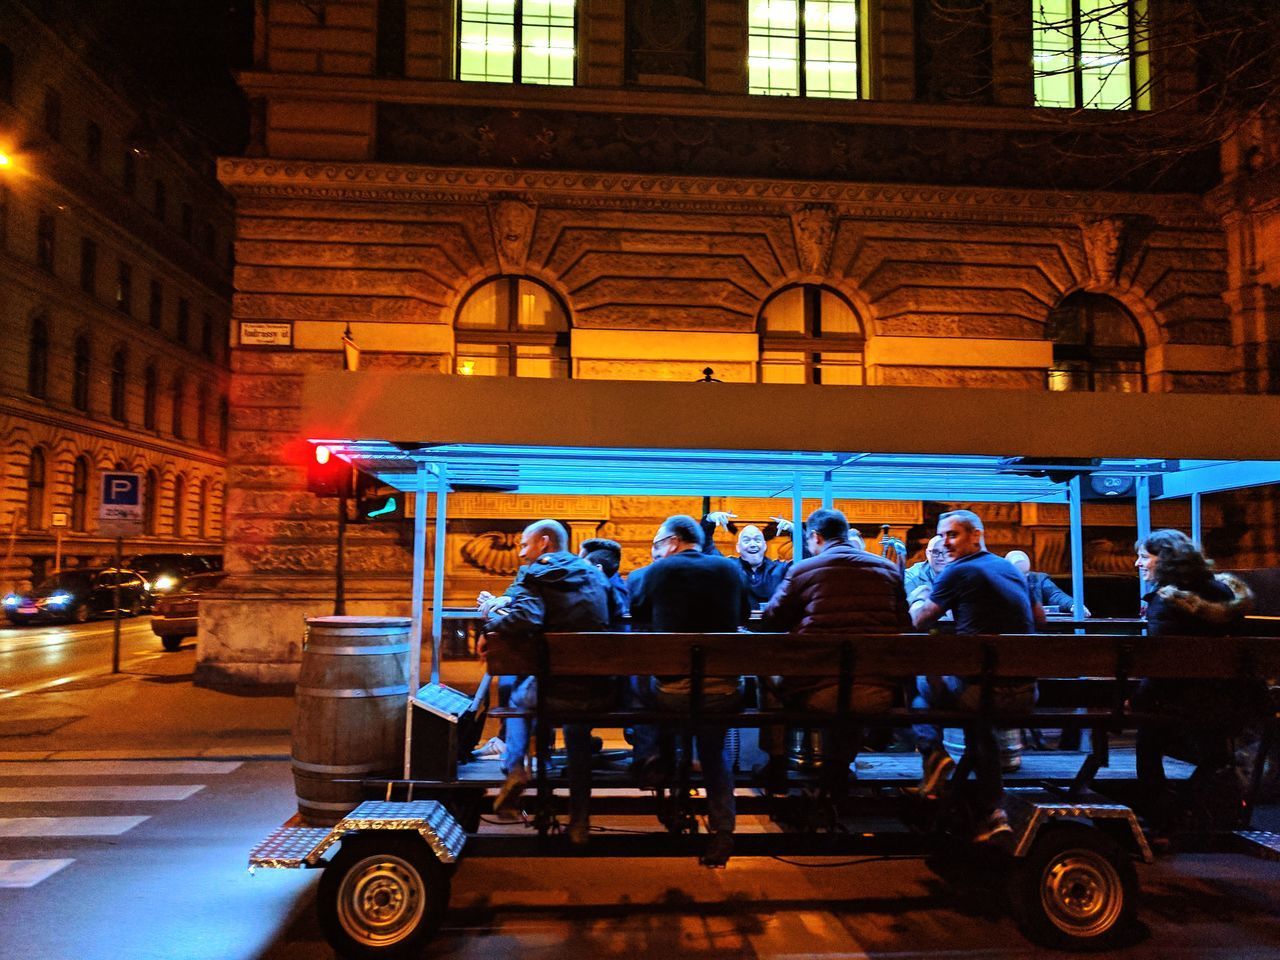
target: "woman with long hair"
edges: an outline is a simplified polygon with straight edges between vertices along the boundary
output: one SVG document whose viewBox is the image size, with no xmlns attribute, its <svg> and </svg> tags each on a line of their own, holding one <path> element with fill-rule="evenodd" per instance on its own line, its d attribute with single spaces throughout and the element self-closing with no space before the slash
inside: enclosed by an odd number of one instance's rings
<svg viewBox="0 0 1280 960">
<path fill-rule="evenodd" d="M 1232 765 L 1231 740 L 1249 720 L 1266 711 L 1266 689 L 1260 680 L 1189 680 L 1145 679 L 1133 700 L 1134 710 L 1168 716 L 1170 723 L 1140 728 L 1137 740 L 1137 774 L 1147 802 L 1148 817 L 1167 820 L 1185 807 L 1169 792 L 1162 759 L 1168 754 L 1195 760 L 1197 768 L 1188 784 L 1188 800 L 1201 807 L 1205 799 L 1216 809 L 1214 796 L 1197 796 L 1217 772 Z M 1148 636 L 1221 636 L 1239 632 L 1254 602 L 1249 586 L 1230 574 L 1215 574 L 1212 564 L 1189 537 L 1177 530 L 1161 528 L 1136 543 L 1136 565 L 1144 583 Z"/>
</svg>

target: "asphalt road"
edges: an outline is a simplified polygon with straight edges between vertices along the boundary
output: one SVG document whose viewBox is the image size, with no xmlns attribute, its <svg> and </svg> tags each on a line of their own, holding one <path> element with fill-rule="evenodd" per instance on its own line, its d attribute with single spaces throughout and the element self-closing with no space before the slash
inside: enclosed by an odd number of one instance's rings
<svg viewBox="0 0 1280 960">
<path fill-rule="evenodd" d="M 112 661 L 113 623 L 108 619 L 73 625 L 27 625 L 15 627 L 1 620 L 0 635 L 0 697 L 47 687 L 54 682 L 68 683 L 110 670 Z M 150 615 L 121 619 L 121 667 L 126 668 L 165 655 L 159 639 L 150 629 Z M 194 638 L 186 644 L 194 647 Z"/>
<path fill-rule="evenodd" d="M 0 928 L 0 959 L 20 960 L 318 960 L 331 956 L 314 919 L 316 871 L 245 871 L 247 850 L 293 812 L 292 787 L 286 762 L 155 760 L 139 766 L 113 761 L 0 762 L 0 878 Z M 834 866 L 803 866 L 770 859 L 736 859 L 723 871 L 708 871 L 689 861 L 560 861 L 464 859 L 454 878 L 451 913 L 427 957 L 668 960 L 674 957 L 945 957 L 978 960 L 1023 960 L 1047 955 L 1024 941 L 990 889 L 971 880 L 949 883 L 919 860 L 871 860 Z M 1144 933 L 1125 958 L 1280 959 L 1280 864 L 1233 856 L 1183 855 L 1142 870 Z"/>
</svg>

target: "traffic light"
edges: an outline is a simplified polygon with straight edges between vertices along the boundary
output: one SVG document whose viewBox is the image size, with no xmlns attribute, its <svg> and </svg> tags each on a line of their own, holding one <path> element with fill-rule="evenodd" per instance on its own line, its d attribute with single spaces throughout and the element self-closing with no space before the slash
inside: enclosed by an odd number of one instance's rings
<svg viewBox="0 0 1280 960">
<path fill-rule="evenodd" d="M 353 522 L 377 522 L 403 520 L 406 516 L 405 505 L 406 494 L 381 482 L 375 477 L 360 471 L 357 475 L 356 496 L 356 515 Z"/>
<path fill-rule="evenodd" d="M 338 456 L 327 446 L 319 444 L 314 446 L 312 459 L 308 462 L 307 477 L 307 489 L 318 497 L 351 497 L 353 485 L 352 478 L 354 472 L 350 463 Z"/>
</svg>

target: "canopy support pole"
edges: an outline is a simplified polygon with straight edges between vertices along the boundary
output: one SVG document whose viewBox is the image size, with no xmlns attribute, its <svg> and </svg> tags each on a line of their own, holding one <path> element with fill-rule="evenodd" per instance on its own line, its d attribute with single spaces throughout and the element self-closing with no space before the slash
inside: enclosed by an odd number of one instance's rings
<svg viewBox="0 0 1280 960">
<path fill-rule="evenodd" d="M 1073 604 L 1072 615 L 1073 619 L 1083 619 L 1084 604 L 1084 564 L 1083 541 L 1082 492 L 1082 477 L 1077 474 L 1072 476 L 1068 484 L 1069 518 L 1069 538 Z M 1077 632 L 1084 632 L 1081 628 Z"/>
<path fill-rule="evenodd" d="M 1139 542 L 1145 541 L 1149 536 L 1151 532 L 1150 501 L 1150 490 L 1149 479 L 1147 475 L 1143 474 L 1136 477 L 1136 498 L 1137 538 Z M 1146 591 L 1147 587 L 1146 582 L 1139 578 L 1138 586 L 1140 598 Z"/>
<path fill-rule="evenodd" d="M 443 624 L 447 515 L 448 478 L 446 466 L 442 463 L 438 465 L 437 480 L 434 564 L 433 571 L 432 633 L 432 648 L 431 683 L 436 684 L 440 683 L 440 667 Z"/>
<path fill-rule="evenodd" d="M 413 555 L 413 577 L 411 587 L 411 615 L 412 619 L 409 648 L 409 700 L 417 696 L 420 683 L 420 660 L 422 643 L 425 564 L 427 498 L 426 481 L 428 467 L 419 463 L 416 474 Z M 410 702 L 406 711 L 404 774 L 406 779 L 411 779 L 412 718 L 413 710 Z"/>
<path fill-rule="evenodd" d="M 797 472 L 793 474 L 792 489 L 792 514 L 793 528 L 792 532 L 793 548 L 793 563 L 798 562 L 803 558 L 803 554 L 805 534 L 803 528 L 803 501 L 802 474 Z"/>
<path fill-rule="evenodd" d="M 1197 548 L 1203 550 L 1202 514 L 1202 494 L 1197 492 L 1190 495 L 1191 521 L 1191 537 Z"/>
</svg>

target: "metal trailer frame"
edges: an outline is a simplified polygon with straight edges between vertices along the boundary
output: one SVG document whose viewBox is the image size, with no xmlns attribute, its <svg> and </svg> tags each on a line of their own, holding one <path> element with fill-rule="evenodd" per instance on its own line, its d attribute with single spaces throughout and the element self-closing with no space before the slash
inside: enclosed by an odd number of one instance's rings
<svg viewBox="0 0 1280 960">
<path fill-rule="evenodd" d="M 922 499 L 979 502 L 1060 503 L 1069 507 L 1073 600 L 1083 604 L 1083 480 L 1092 474 L 1133 478 L 1136 530 L 1148 533 L 1152 499 L 1191 498 L 1192 538 L 1201 539 L 1201 497 L 1207 493 L 1280 482 L 1280 451 L 1270 438 L 1280 435 L 1280 398 L 1235 396 L 1020 394 L 998 391 L 941 391 L 925 388 L 847 388 L 725 384 L 558 382 L 377 373 L 309 374 L 304 385 L 303 435 L 393 487 L 415 495 L 409 704 L 406 713 L 405 779 L 411 783 L 412 714 L 439 685 L 448 493 L 460 489 L 523 493 L 788 497 L 798 533 L 805 499 Z M 423 836 L 442 864 L 456 862 L 467 836 L 443 805 L 433 800 L 392 801 L 366 801 L 333 829 L 285 826 L 252 852 L 251 866 L 322 866 L 325 852 L 345 835 L 368 830 L 413 830 Z M 1094 798 L 1067 801 L 1027 797 L 1029 812 L 1019 830 L 1015 849 L 1027 852 L 1040 826 L 1057 818 L 1117 818 L 1130 825 L 1140 857 L 1151 856 L 1132 810 Z M 424 618 L 427 519 L 435 512 L 431 633 L 433 653 L 430 683 L 422 686 L 419 669 Z M 1254 428 L 1224 433 L 1223 421 Z"/>
</svg>

